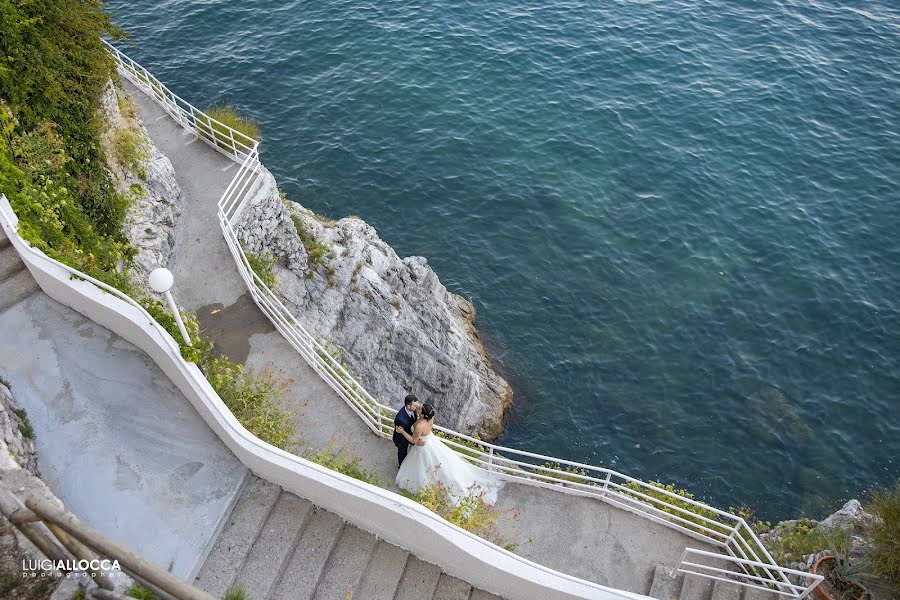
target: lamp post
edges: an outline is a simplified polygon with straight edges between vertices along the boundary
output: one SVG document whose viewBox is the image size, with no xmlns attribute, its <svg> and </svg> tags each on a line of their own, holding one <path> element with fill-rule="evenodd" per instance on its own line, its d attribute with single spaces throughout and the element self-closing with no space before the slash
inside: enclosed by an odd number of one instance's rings
<svg viewBox="0 0 900 600">
<path fill-rule="evenodd" d="M 174 282 L 174 278 L 171 272 L 165 268 L 157 268 L 150 273 L 149 278 L 149 283 L 151 288 L 156 292 L 164 295 L 168 303 L 184 340 L 187 346 L 192 346 L 190 339 L 176 304 L 170 290 Z"/>
</svg>

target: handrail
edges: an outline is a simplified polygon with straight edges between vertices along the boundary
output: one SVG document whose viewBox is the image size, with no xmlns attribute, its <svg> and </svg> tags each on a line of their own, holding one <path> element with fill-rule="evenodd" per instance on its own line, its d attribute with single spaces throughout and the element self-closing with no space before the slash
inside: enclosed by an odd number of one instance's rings
<svg viewBox="0 0 900 600">
<path fill-rule="evenodd" d="M 686 548 L 672 572 L 674 577 L 677 572 L 698 575 L 776 594 L 799 600 L 807 597 L 824 579 L 823 575 L 777 566 L 772 568 L 786 576 L 791 575 L 805 578 L 811 581 L 806 585 L 802 585 L 791 582 L 788 578 L 785 582 L 774 582 L 769 578 L 717 567 L 700 563 L 687 561 L 688 555 L 697 555 L 703 557 L 730 562 L 743 567 L 760 568 L 759 562 L 731 557 L 717 553 L 688 548 Z M 715 574 L 711 576 L 691 569 L 705 570 Z"/>
<path fill-rule="evenodd" d="M 51 548 L 50 558 L 55 561 L 86 561 L 90 565 L 99 555 L 118 562 L 122 570 L 153 590 L 162 592 L 180 600 L 214 600 L 213 596 L 186 583 L 170 573 L 83 523 L 70 512 L 57 508 L 47 500 L 33 496 L 26 497 L 23 507 L 21 501 L 4 483 L 0 481 L 0 512 L 30 540 L 46 554 L 45 548 Z M 93 569 L 93 580 L 101 589 L 111 592 L 115 589 L 113 583 L 100 569 Z M 125 598 L 119 594 L 106 594 L 107 597 Z"/>
<path fill-rule="evenodd" d="M 117 64 L 121 73 L 134 84 L 157 101 L 177 122 L 187 129 L 192 131 L 202 140 L 219 152 L 238 162 L 242 161 L 256 151 L 259 142 L 212 117 L 174 93 L 142 66 L 137 63 L 106 40 L 101 40 L 105 45 Z"/>
<path fill-rule="evenodd" d="M 461 444 L 450 439 L 448 445 L 469 462 L 504 479 L 594 497 L 724 549 L 727 554 L 718 555 L 738 561 L 734 563 L 749 574 L 749 567 L 762 569 L 774 585 L 791 583 L 744 518 L 609 469 L 484 442 L 462 433 L 438 426 L 437 431 L 469 443 Z M 225 153 L 242 165 L 218 201 L 218 220 L 225 240 L 239 272 L 256 304 L 275 326 L 285 339 L 362 420 L 371 431 L 382 438 L 390 437 L 393 431 L 392 408 L 376 400 L 318 339 L 309 332 L 253 270 L 234 228 L 263 174 L 256 142 L 252 139 L 247 152 Z M 174 109 L 173 104 L 183 103 L 191 108 L 190 116 L 200 111 L 172 93 L 142 67 L 110 45 L 122 73 L 152 97 L 186 129 L 197 131 L 183 111 Z M 203 139 L 221 151 L 218 146 L 202 135 Z M 542 466 L 531 461 L 546 461 Z M 580 471 L 600 475 L 594 477 Z M 710 517 L 696 511 L 714 515 Z"/>
</svg>

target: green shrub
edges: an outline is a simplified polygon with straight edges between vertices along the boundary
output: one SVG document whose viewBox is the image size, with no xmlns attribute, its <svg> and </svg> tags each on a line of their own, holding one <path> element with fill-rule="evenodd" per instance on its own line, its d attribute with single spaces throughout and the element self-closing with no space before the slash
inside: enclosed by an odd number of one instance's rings
<svg viewBox="0 0 900 600">
<path fill-rule="evenodd" d="M 793 562 L 800 562 L 807 556 L 821 552 L 829 547 L 829 542 L 826 536 L 817 530 L 817 522 L 810 519 L 799 519 L 796 523 L 786 522 L 778 524 L 773 530 L 773 534 L 768 545 L 773 557 L 778 564 L 783 565 Z"/>
<path fill-rule="evenodd" d="M 22 408 L 14 409 L 14 413 L 19 419 L 18 429 L 23 436 L 28 439 L 33 439 L 35 438 L 33 427 L 28 417 L 26 410 Z"/>
<path fill-rule="evenodd" d="M 310 268 L 314 268 L 321 265 L 326 254 L 330 251 L 330 247 L 316 236 L 305 222 L 302 217 L 292 212 L 290 217 L 294 225 L 306 251 Z"/>
<path fill-rule="evenodd" d="M 277 282 L 273 267 L 278 261 L 274 257 L 257 255 L 250 252 L 245 251 L 245 255 L 252 270 L 267 287 L 271 290 L 275 289 Z"/>
<path fill-rule="evenodd" d="M 453 498 L 445 486 L 437 483 L 420 489 L 414 494 L 400 491 L 403 495 L 419 503 L 448 521 L 476 535 L 508 550 L 514 551 L 515 545 L 507 540 L 498 529 L 497 522 L 502 512 L 485 502 L 481 494 L 471 493 L 454 503 Z"/>
<path fill-rule="evenodd" d="M 119 164 L 129 172 L 138 176 L 142 179 L 146 179 L 146 172 L 142 163 L 148 158 L 149 154 L 146 148 L 146 142 L 141 133 L 137 128 L 125 128 L 117 130 L 112 139 L 114 157 Z"/>
<path fill-rule="evenodd" d="M 376 486 L 383 487 L 380 477 L 375 471 L 364 466 L 361 457 L 352 455 L 345 446 L 336 450 L 333 443 L 323 450 L 308 450 L 303 454 L 306 459 L 343 474 Z"/>
<path fill-rule="evenodd" d="M 248 138 L 260 142 L 260 133 L 257 124 L 251 119 L 240 114 L 235 107 L 226 105 L 207 107 L 205 113 L 215 121 L 205 120 L 205 126 L 200 127 L 201 133 L 222 148 L 231 149 L 231 137 L 227 127 L 233 129 L 247 138 L 235 134 L 236 146 L 239 151 L 245 152 L 250 149 L 239 145 L 252 146 L 252 142 Z"/>
<path fill-rule="evenodd" d="M 225 592 L 221 600 L 251 600 L 250 596 L 247 594 L 243 585 L 239 583 L 234 583 Z"/>
<path fill-rule="evenodd" d="M 126 590 L 125 594 L 126 596 L 140 600 L 159 600 L 156 594 L 140 584 L 134 583 Z"/>
<path fill-rule="evenodd" d="M 872 546 L 871 559 L 873 573 L 887 582 L 895 586 L 900 586 L 900 480 L 894 487 L 874 491 L 866 509 L 873 517 L 867 522 L 866 532 Z"/>
<path fill-rule="evenodd" d="M 691 523 L 702 526 L 727 535 L 732 530 L 732 523 L 726 521 L 709 507 L 704 505 L 698 506 L 686 501 L 679 500 L 678 496 L 690 500 L 694 498 L 693 494 L 683 489 L 676 489 L 674 485 L 651 481 L 649 481 L 650 489 L 633 482 L 627 482 L 624 487 L 650 497 L 650 500 L 624 490 L 618 491 L 639 501 L 646 503 L 663 512 L 677 516 Z M 695 527 L 680 521 L 672 521 L 683 527 L 694 530 L 705 535 L 710 535 L 699 527 Z M 663 492 L 669 492 L 675 494 L 675 498 Z M 714 523 L 709 522 L 700 517 L 711 519 Z"/>
<path fill-rule="evenodd" d="M 122 200 L 115 192 L 98 139 L 104 121 L 98 117 L 100 94 L 109 79 L 115 76 L 115 65 L 101 41 L 102 36 L 120 37 L 122 32 L 112 24 L 101 3 L 76 0 L 47 0 L 40 2 L 0 2 L 0 96 L 7 104 L 7 112 L 17 116 L 14 129 L 5 131 L 7 143 L 13 137 L 41 134 L 41 127 L 50 127 L 62 138 L 68 160 L 54 179 L 55 184 L 66 189 L 66 196 L 96 229 L 97 234 L 122 240 L 121 227 L 125 214 Z M 10 186 L 4 184 L 3 189 L 9 195 Z M 31 183 L 43 185 L 36 177 Z"/>
<path fill-rule="evenodd" d="M 279 448 L 289 450 L 296 446 L 296 429 L 291 415 L 278 407 L 277 400 L 280 390 L 268 372 L 258 374 L 245 370 L 242 366 L 216 354 L 212 344 L 199 335 L 199 323 L 193 315 L 185 312 L 180 313 L 193 345 L 189 346 L 182 343 L 182 337 L 172 314 L 160 301 L 149 297 L 142 297 L 141 303 L 154 319 L 178 341 L 184 358 L 198 365 L 223 402 L 245 428 L 258 438 Z"/>
</svg>

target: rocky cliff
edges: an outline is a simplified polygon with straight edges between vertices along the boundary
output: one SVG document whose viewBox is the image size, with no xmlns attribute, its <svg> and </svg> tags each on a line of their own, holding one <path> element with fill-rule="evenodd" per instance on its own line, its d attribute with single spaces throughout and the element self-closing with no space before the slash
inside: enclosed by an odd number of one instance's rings
<svg viewBox="0 0 900 600">
<path fill-rule="evenodd" d="M 101 97 L 103 115 L 108 125 L 101 139 L 117 192 L 127 195 L 131 201 L 125 225 L 125 233 L 136 252 L 134 263 L 137 271 L 135 279 L 144 286 L 150 272 L 156 268 L 169 266 L 172 257 L 176 219 L 181 214 L 182 196 L 171 161 L 160 152 L 152 142 L 128 94 L 110 82 Z"/>
<path fill-rule="evenodd" d="M 493 369 L 475 327 L 475 309 L 469 301 L 447 290 L 423 257 L 400 258 L 392 248 L 377 236 L 375 229 L 356 217 L 328 220 L 282 197 L 272 176 L 265 171 L 263 183 L 242 213 L 238 233 L 245 250 L 259 256 L 275 258 L 276 294 L 310 332 L 337 345 L 337 352 L 359 377 L 368 391 L 388 404 L 397 405 L 408 392 L 436 405 L 440 424 L 490 440 L 499 435 L 512 395 L 510 386 Z"/>
</svg>

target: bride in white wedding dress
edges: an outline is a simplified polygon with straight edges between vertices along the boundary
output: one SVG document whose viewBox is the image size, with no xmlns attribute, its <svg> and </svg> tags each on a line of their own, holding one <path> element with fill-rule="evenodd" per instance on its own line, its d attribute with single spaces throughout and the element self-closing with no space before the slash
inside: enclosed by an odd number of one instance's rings
<svg viewBox="0 0 900 600">
<path fill-rule="evenodd" d="M 414 423 L 412 436 L 399 426 L 396 431 L 402 434 L 411 445 L 407 455 L 401 465 L 395 481 L 399 487 L 413 493 L 420 489 L 437 483 L 445 486 L 455 505 L 460 499 L 472 494 L 480 494 L 487 504 L 495 504 L 498 490 L 503 487 L 504 482 L 464 460 L 439 437 L 432 433 L 435 414 L 435 409 L 431 404 L 425 403 L 420 410 L 419 418 Z M 416 445 L 421 440 L 425 445 Z"/>
</svg>

